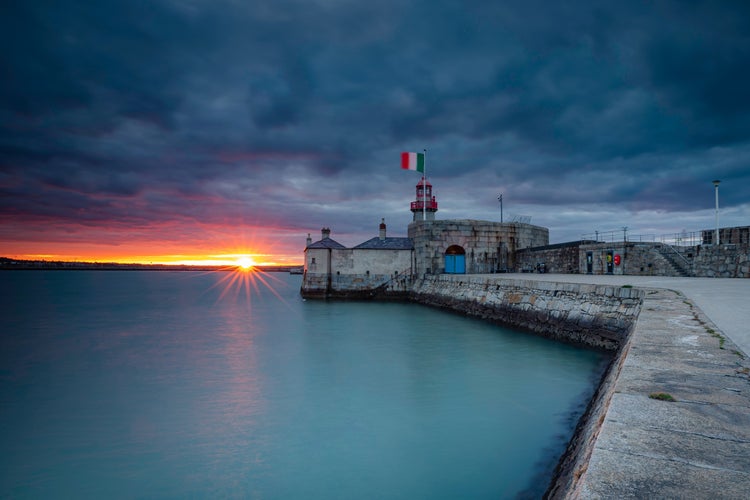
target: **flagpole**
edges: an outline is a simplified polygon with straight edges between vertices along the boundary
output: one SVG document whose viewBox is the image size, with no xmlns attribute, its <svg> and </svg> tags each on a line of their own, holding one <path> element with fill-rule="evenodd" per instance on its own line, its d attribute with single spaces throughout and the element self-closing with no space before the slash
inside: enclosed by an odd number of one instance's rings
<svg viewBox="0 0 750 500">
<path fill-rule="evenodd" d="M 426 195 L 427 173 L 427 150 L 425 147 L 424 152 L 424 169 L 423 175 L 424 173 L 423 182 L 423 221 L 426 221 Z"/>
</svg>

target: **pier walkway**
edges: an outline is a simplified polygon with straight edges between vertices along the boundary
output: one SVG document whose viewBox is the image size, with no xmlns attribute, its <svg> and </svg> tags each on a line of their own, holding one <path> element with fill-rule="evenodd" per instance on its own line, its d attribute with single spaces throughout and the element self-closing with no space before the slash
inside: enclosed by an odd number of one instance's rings
<svg viewBox="0 0 750 500">
<path fill-rule="evenodd" d="M 493 276 L 516 279 L 576 283 L 583 283 L 619 286 L 628 285 L 639 288 L 656 288 L 679 291 L 698 306 L 714 324 L 746 354 L 750 355 L 750 279 L 736 278 L 686 278 L 674 277 L 611 275 L 554 274 L 510 273 Z"/>
<path fill-rule="evenodd" d="M 497 279 L 513 279 L 600 284 L 616 286 L 630 285 L 647 291 L 619 376 L 616 380 L 595 440 L 586 450 L 591 455 L 576 467 L 574 486 L 564 495 L 568 498 L 747 498 L 750 491 L 750 323 L 750 279 L 726 279 L 544 274 L 495 275 Z M 668 394 L 676 400 L 671 402 L 648 397 L 660 393 Z M 589 426 L 597 426 L 600 422 L 589 422 Z"/>
</svg>

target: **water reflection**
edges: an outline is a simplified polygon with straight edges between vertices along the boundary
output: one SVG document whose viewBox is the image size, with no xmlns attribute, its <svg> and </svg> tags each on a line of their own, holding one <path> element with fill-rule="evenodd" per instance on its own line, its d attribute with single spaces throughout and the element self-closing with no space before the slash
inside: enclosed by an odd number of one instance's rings
<svg viewBox="0 0 750 500">
<path fill-rule="evenodd" d="M 284 286 L 284 281 L 275 276 L 256 267 L 250 267 L 235 266 L 215 271 L 222 276 L 213 287 L 222 289 L 218 300 L 223 300 L 231 297 L 234 300 L 238 299 L 240 295 L 244 295 L 247 306 L 251 306 L 251 299 L 252 295 L 260 296 L 264 293 L 270 293 L 280 301 L 286 303 L 284 297 L 276 291 L 275 287 Z"/>
</svg>

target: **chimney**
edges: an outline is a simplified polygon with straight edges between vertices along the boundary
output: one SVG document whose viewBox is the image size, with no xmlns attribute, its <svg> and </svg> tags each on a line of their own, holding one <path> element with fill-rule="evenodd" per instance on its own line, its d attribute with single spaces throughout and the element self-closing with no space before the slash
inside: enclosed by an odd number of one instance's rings
<svg viewBox="0 0 750 500">
<path fill-rule="evenodd" d="M 322 239 L 330 238 L 330 228 L 322 228 L 321 231 Z"/>
<path fill-rule="evenodd" d="M 385 240 L 386 238 L 386 225 L 383 217 L 379 226 L 379 236 L 380 240 Z"/>
<path fill-rule="evenodd" d="M 312 241 L 310 233 L 307 234 L 306 243 L 306 247 L 309 247 L 312 243 Z"/>
</svg>

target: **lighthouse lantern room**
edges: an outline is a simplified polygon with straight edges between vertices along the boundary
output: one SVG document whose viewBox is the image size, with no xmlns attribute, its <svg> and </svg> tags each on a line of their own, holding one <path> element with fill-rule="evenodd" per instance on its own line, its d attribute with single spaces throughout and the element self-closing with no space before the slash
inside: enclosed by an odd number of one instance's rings
<svg viewBox="0 0 750 500">
<path fill-rule="evenodd" d="M 416 186 L 416 200 L 412 202 L 410 208 L 413 213 L 413 221 L 426 220 L 435 220 L 435 213 L 438 209 L 438 205 L 435 196 L 432 195 L 432 185 L 423 176 Z"/>
</svg>

